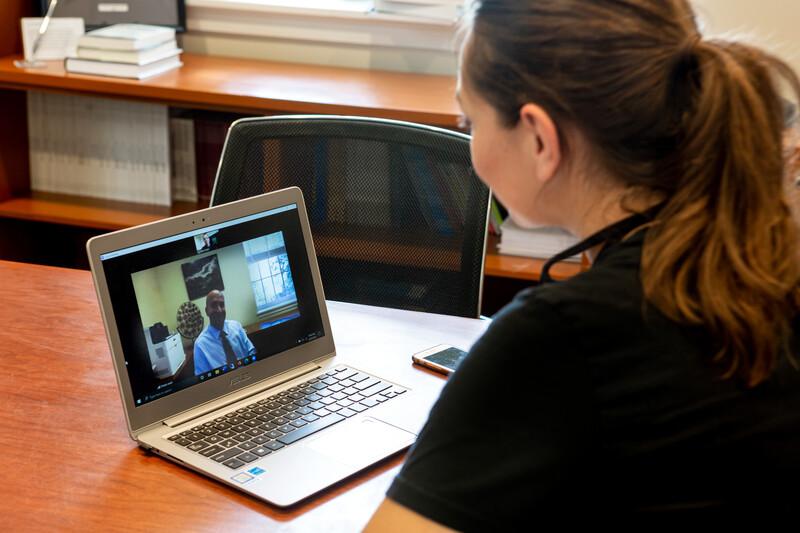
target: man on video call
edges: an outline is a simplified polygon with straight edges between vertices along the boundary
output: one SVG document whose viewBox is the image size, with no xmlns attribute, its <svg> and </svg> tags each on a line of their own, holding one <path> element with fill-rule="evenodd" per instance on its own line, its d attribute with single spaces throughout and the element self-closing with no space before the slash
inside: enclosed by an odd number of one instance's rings
<svg viewBox="0 0 800 533">
<path fill-rule="evenodd" d="M 240 323 L 234 320 L 226 320 L 225 296 L 218 290 L 213 290 L 207 294 L 205 311 L 209 319 L 209 325 L 201 333 L 195 341 L 194 352 L 195 375 L 199 375 L 227 364 L 235 364 L 238 359 L 256 354 L 256 350 Z"/>
</svg>

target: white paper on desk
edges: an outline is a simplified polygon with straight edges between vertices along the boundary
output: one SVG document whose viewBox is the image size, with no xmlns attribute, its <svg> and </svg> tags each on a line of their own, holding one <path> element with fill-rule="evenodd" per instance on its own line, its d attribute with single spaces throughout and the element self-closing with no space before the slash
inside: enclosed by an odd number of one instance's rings
<svg viewBox="0 0 800 533">
<path fill-rule="evenodd" d="M 42 18 L 24 17 L 21 22 L 24 56 L 27 61 L 40 60 L 61 60 L 71 56 L 75 56 L 79 37 L 85 33 L 84 22 L 83 18 L 61 17 L 51 18 L 48 28 L 42 37 L 37 51 L 36 58 L 32 57 L 33 47 L 37 37 Z"/>
</svg>

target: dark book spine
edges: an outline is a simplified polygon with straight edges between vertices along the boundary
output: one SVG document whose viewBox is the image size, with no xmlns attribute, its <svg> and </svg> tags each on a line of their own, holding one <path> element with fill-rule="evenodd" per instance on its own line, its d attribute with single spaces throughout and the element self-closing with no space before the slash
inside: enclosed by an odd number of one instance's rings
<svg viewBox="0 0 800 533">
<path fill-rule="evenodd" d="M 198 201 L 202 205 L 209 205 L 224 144 L 231 121 L 200 118 L 196 118 L 194 122 L 195 132 L 195 149 Z"/>
</svg>

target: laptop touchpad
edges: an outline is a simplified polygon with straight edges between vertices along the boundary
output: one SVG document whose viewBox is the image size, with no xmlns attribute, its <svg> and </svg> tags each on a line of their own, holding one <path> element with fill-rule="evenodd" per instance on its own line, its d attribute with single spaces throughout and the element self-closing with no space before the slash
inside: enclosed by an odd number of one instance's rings
<svg viewBox="0 0 800 533">
<path fill-rule="evenodd" d="M 353 424 L 346 424 L 338 430 L 325 433 L 314 439 L 306 442 L 306 447 L 310 448 L 319 453 L 351 466 L 366 466 L 409 446 L 415 441 L 416 435 L 386 423 L 373 418 L 366 417 Z"/>
</svg>

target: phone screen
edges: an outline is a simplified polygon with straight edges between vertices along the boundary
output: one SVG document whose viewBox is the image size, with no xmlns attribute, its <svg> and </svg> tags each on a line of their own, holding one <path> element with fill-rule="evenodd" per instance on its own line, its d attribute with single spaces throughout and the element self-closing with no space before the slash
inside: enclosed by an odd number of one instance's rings
<svg viewBox="0 0 800 533">
<path fill-rule="evenodd" d="M 451 347 L 425 357 L 424 359 L 431 362 L 453 370 L 455 370 L 466 355 L 467 353 L 455 347 Z"/>
</svg>

